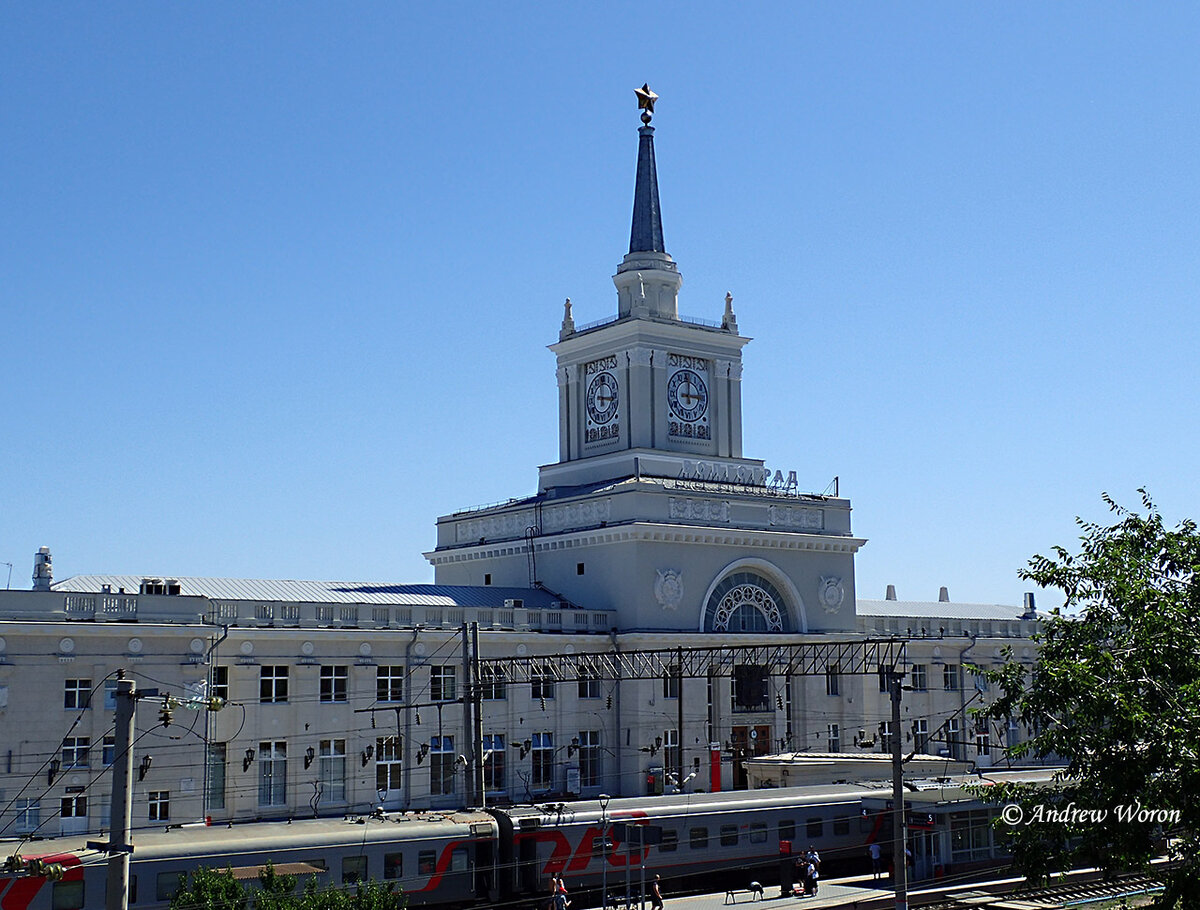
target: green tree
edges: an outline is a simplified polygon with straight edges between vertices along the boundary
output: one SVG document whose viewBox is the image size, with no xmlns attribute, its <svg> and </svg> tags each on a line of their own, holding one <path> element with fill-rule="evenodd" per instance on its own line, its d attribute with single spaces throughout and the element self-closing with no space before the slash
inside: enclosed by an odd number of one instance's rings
<svg viewBox="0 0 1200 910">
<path fill-rule="evenodd" d="M 1022 804 L 1025 823 L 1012 827 L 1014 859 L 1033 878 L 1043 877 L 1081 861 L 1097 865 L 1109 874 L 1146 867 L 1150 858 L 1165 849 L 1164 834 L 1171 837 L 1169 849 L 1176 862 L 1157 906 L 1178 910 L 1200 908 L 1200 617 L 1200 536 L 1193 520 L 1169 529 L 1146 491 L 1141 491 L 1143 511 L 1130 511 L 1103 496 L 1117 520 L 1109 527 L 1076 519 L 1083 533 L 1077 554 L 1056 546 L 1052 556 L 1034 556 L 1021 577 L 1064 593 L 1064 605 L 1046 618 L 1033 671 L 1015 662 L 985 673 L 1000 695 L 981 713 L 995 719 L 1013 718 L 1033 732 L 1029 739 L 1008 750 L 1015 758 L 1059 759 L 1066 766 L 1053 788 L 1005 787 L 992 791 L 998 799 Z M 1120 818 L 1117 807 L 1173 812 L 1164 825 L 1149 817 Z M 1047 807 L 1069 814 L 1067 820 L 1047 818 Z M 1104 818 L 1069 812 L 1073 809 L 1105 811 Z"/>
<path fill-rule="evenodd" d="M 248 896 L 241 883 L 234 879 L 229 870 L 216 870 L 205 866 L 184 875 L 179 889 L 171 900 L 170 907 L 174 910 L 246 910 L 248 903 Z"/>
</svg>

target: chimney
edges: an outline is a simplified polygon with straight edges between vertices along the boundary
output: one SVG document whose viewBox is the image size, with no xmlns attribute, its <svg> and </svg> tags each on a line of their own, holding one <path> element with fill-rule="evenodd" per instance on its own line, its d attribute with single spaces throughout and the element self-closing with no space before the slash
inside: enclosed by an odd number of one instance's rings
<svg viewBox="0 0 1200 910">
<path fill-rule="evenodd" d="M 894 584 L 887 584 L 885 599 L 889 601 L 897 601 L 896 589 Z"/>
<path fill-rule="evenodd" d="M 53 580 L 52 561 L 49 547 L 44 546 L 39 548 L 34 558 L 33 583 L 33 590 L 47 592 L 51 590 L 51 585 Z"/>
<path fill-rule="evenodd" d="M 944 586 L 940 586 L 938 601 L 942 603 L 946 603 L 950 602 L 948 591 L 948 587 Z"/>
<path fill-rule="evenodd" d="M 1023 596 L 1023 601 L 1024 611 L 1021 617 L 1022 620 L 1037 620 L 1037 615 L 1034 592 L 1025 592 Z"/>
</svg>

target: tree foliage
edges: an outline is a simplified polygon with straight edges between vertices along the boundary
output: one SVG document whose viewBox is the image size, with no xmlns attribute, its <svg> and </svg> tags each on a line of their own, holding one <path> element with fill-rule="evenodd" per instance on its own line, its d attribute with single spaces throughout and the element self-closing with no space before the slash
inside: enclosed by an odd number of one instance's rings
<svg viewBox="0 0 1200 910">
<path fill-rule="evenodd" d="M 269 862 L 260 873 L 258 888 L 251 889 L 235 879 L 230 871 L 201 867 L 186 875 L 170 905 L 171 910 L 403 910 L 408 905 L 405 895 L 391 883 L 381 883 L 372 880 L 345 887 L 331 887 L 310 876 L 298 892 L 296 875 L 279 875 Z"/>
<path fill-rule="evenodd" d="M 1022 804 L 1025 822 L 1012 828 L 1015 861 L 1034 879 L 1085 861 L 1110 873 L 1142 868 L 1169 843 L 1176 863 L 1159 907 L 1200 909 L 1200 667 L 1200 536 L 1193 520 L 1169 529 L 1149 496 L 1142 490 L 1142 511 L 1130 511 L 1103 496 L 1117 521 L 1109 527 L 1076 519 L 1082 531 L 1078 553 L 1055 547 L 1052 556 L 1034 556 L 1021 576 L 1044 587 L 1061 589 L 1066 601 L 1044 621 L 1036 664 L 1031 669 L 1013 661 L 985 674 L 1001 693 L 982 713 L 996 719 L 1013 718 L 1031 731 L 1031 738 L 1008 750 L 1015 758 L 1060 759 L 1066 769 L 1050 790 L 1006 786 L 992 792 L 997 798 Z M 1173 813 L 1164 822 L 1138 814 L 1139 808 Z M 1134 818 L 1119 816 L 1121 806 L 1134 809 Z M 1059 810 L 1059 817 L 1048 819 L 1047 807 Z"/>
</svg>

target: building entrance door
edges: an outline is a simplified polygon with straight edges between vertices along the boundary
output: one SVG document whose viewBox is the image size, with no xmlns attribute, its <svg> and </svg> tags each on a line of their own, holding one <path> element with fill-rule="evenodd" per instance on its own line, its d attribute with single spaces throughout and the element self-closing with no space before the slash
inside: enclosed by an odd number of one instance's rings
<svg viewBox="0 0 1200 910">
<path fill-rule="evenodd" d="M 744 763 L 745 759 L 768 754 L 770 750 L 771 736 L 771 729 L 769 725 L 745 725 L 732 727 L 730 740 L 733 763 L 733 789 L 746 789 L 748 785 L 748 778 Z"/>
</svg>

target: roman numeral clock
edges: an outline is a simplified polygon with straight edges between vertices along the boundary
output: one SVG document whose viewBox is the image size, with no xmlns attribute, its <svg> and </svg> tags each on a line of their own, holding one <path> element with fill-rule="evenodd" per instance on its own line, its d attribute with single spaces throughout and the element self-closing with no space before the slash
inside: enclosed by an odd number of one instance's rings
<svg viewBox="0 0 1200 910">
<path fill-rule="evenodd" d="M 616 374 L 617 360 L 614 355 L 587 363 L 585 367 L 585 409 L 586 415 L 585 442 L 589 444 L 607 442 L 620 438 L 619 401 L 619 386 Z"/>
<path fill-rule="evenodd" d="M 668 435 L 677 439 L 692 439 L 704 441 L 711 439 L 711 429 L 709 421 L 709 383 L 710 377 L 709 362 L 705 359 L 671 353 L 668 358 L 668 374 L 666 396 L 668 415 Z"/>
</svg>

